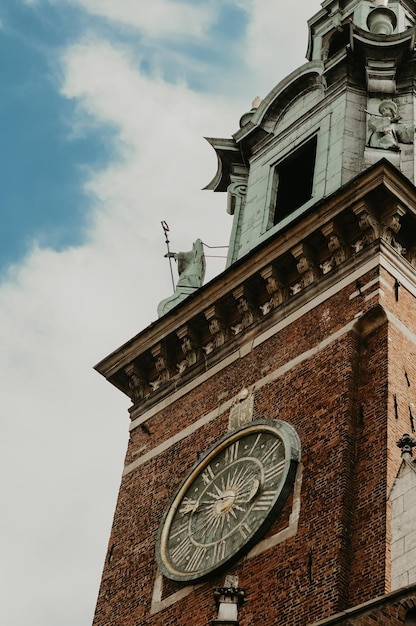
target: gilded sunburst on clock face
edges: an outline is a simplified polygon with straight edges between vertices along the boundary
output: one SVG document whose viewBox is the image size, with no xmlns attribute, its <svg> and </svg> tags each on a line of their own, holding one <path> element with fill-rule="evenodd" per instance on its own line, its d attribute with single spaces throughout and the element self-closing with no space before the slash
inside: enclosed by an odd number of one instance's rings
<svg viewBox="0 0 416 626">
<path fill-rule="evenodd" d="M 222 439 L 216 446 L 210 449 L 184 480 L 167 511 L 160 527 L 157 545 L 157 559 L 162 572 L 172 580 L 187 581 L 199 579 L 237 558 L 253 544 L 272 522 L 282 507 L 291 489 L 300 452 L 299 440 L 295 431 L 289 424 L 278 421 L 257 420 Z"/>
</svg>

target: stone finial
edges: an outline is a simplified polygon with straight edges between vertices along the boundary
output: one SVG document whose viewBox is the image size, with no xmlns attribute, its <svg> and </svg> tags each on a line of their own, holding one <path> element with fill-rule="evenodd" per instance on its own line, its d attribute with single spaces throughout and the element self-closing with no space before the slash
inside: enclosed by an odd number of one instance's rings
<svg viewBox="0 0 416 626">
<path fill-rule="evenodd" d="M 218 614 L 217 619 L 211 621 L 211 626 L 239 626 L 238 616 L 238 612 L 244 602 L 246 595 L 245 590 L 238 587 L 238 576 L 227 576 L 225 580 L 224 587 L 214 589 L 214 597 L 216 604 Z"/>
<path fill-rule="evenodd" d="M 247 124 L 252 118 L 254 114 L 260 105 L 262 101 L 262 99 L 258 96 L 256 96 L 252 103 L 252 107 L 250 111 L 244 114 L 243 115 L 240 120 L 240 128 L 241 128 Z"/>
<path fill-rule="evenodd" d="M 262 101 L 262 99 L 258 96 L 256 96 L 253 101 L 252 104 L 252 109 L 257 109 L 260 105 Z"/>
<path fill-rule="evenodd" d="M 369 13 L 367 20 L 367 25 L 370 32 L 376 35 L 391 35 L 394 31 L 397 25 L 397 18 L 394 12 L 387 8 L 388 0 L 375 0 L 376 7 Z"/>
<path fill-rule="evenodd" d="M 412 450 L 416 445 L 416 440 L 409 435 L 410 434 L 405 433 L 397 443 L 397 445 L 401 450 L 402 457 L 406 460 L 410 460 L 412 456 Z"/>
</svg>

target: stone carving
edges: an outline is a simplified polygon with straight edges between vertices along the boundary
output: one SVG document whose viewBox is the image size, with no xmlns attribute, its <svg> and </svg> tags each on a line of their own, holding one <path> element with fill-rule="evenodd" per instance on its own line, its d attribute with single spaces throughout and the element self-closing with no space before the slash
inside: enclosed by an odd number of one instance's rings
<svg viewBox="0 0 416 626">
<path fill-rule="evenodd" d="M 226 325 L 221 312 L 219 308 L 214 305 L 205 312 L 205 317 L 208 323 L 209 332 L 212 337 L 212 341 L 205 345 L 203 349 L 206 355 L 210 354 L 214 349 L 223 345 L 226 341 L 227 335 Z"/>
<path fill-rule="evenodd" d="M 280 271 L 274 265 L 270 265 L 259 272 L 266 283 L 266 290 L 271 296 L 271 300 L 260 307 L 262 311 L 263 315 L 265 315 L 275 308 L 282 304 L 288 298 L 288 291 L 284 284 L 284 282 Z"/>
<path fill-rule="evenodd" d="M 319 271 L 312 256 L 311 252 L 306 244 L 301 243 L 290 251 L 297 262 L 297 270 L 303 279 L 290 288 L 293 295 L 300 292 L 304 288 L 313 283 L 319 277 Z"/>
<path fill-rule="evenodd" d="M 379 106 L 379 115 L 375 114 L 371 115 L 368 121 L 369 135 L 368 145 L 371 147 L 400 152 L 399 142 L 407 144 L 413 143 L 415 130 L 413 126 L 408 126 L 400 122 L 401 118 L 398 114 L 398 108 L 396 104 L 393 100 L 382 100 Z"/>
<path fill-rule="evenodd" d="M 194 332 L 188 326 L 184 326 L 179 329 L 176 333 L 181 342 L 181 350 L 185 356 L 185 360 L 181 362 L 177 366 L 179 373 L 183 373 L 187 367 L 193 365 L 197 362 L 198 358 L 198 342 Z"/>
<path fill-rule="evenodd" d="M 266 315 L 271 312 L 271 311 L 274 307 L 273 302 L 273 300 L 269 300 L 271 301 L 268 301 L 259 307 L 262 312 L 263 316 Z"/>
<path fill-rule="evenodd" d="M 322 272 L 324 275 L 330 272 L 335 266 L 336 265 L 334 256 L 333 258 L 332 256 L 331 258 L 323 262 L 319 267 L 321 268 Z"/>
<path fill-rule="evenodd" d="M 339 265 L 346 260 L 347 254 L 346 250 L 345 243 L 335 224 L 331 222 L 322 227 L 321 230 L 327 241 L 327 245 L 329 250 L 333 255 L 331 258 L 335 260 L 335 265 Z M 325 274 L 323 267 L 321 268 Z"/>
<path fill-rule="evenodd" d="M 231 327 L 231 329 L 235 336 L 236 335 L 237 335 L 244 330 L 244 327 L 242 323 L 239 323 L 234 326 Z"/>
<path fill-rule="evenodd" d="M 154 392 L 158 390 L 162 384 L 162 382 L 161 377 L 160 377 L 153 381 L 150 381 L 149 383 L 151 387 L 152 392 Z"/>
<path fill-rule="evenodd" d="M 406 252 L 402 239 L 398 240 L 403 214 L 416 225 L 416 219 L 411 209 L 407 209 L 398 201 L 385 204 L 370 198 L 370 201 L 360 200 L 350 207 L 356 219 L 352 220 L 349 212 L 348 222 L 331 220 L 321 225 L 313 236 L 293 247 L 283 250 L 281 255 L 259 268 L 255 276 L 233 288 L 225 289 L 215 303 L 196 316 L 190 313 L 188 322 L 149 350 L 143 362 L 143 370 L 136 370 L 133 365 L 123 369 L 129 380 L 125 382 L 134 403 L 149 397 L 149 386 L 152 394 L 159 390 L 174 377 L 176 385 L 182 384 L 180 377 L 190 365 L 199 364 L 204 356 L 210 355 L 223 346 L 234 336 L 240 336 L 258 320 L 261 325 L 261 317 L 266 316 L 278 306 L 284 303 L 339 265 L 377 240 L 382 239 L 401 255 L 405 255 L 408 262 L 416 268 L 416 246 L 410 246 Z M 236 405 L 230 412 L 244 410 Z M 153 355 L 153 364 L 148 356 Z M 134 365 L 138 362 L 135 356 Z"/>
<path fill-rule="evenodd" d="M 353 209 L 359 220 L 359 227 L 364 232 L 364 236 L 354 244 L 355 252 L 359 251 L 367 244 L 371 243 L 377 239 L 381 238 L 387 242 L 401 254 L 405 254 L 405 249 L 395 238 L 395 234 L 397 234 L 401 227 L 400 218 L 404 215 L 405 211 L 402 207 L 398 206 L 378 219 L 364 206 L 360 206 Z"/>
<path fill-rule="evenodd" d="M 301 292 L 304 287 L 303 281 L 298 282 L 290 287 L 291 294 L 294 295 L 295 295 Z"/>
<path fill-rule="evenodd" d="M 245 387 L 239 393 L 236 401 L 230 410 L 228 425 L 228 430 L 231 431 L 236 429 L 252 421 L 254 409 L 254 395 L 249 392 Z"/>
<path fill-rule="evenodd" d="M 209 322 L 209 330 L 214 339 L 215 346 L 217 347 L 224 344 L 226 335 L 225 328 L 223 323 L 220 318 L 214 316 Z"/>
<path fill-rule="evenodd" d="M 168 359 L 168 355 L 165 347 L 161 344 L 157 344 L 151 349 L 151 353 L 154 359 L 155 367 L 159 375 L 157 379 L 153 381 L 148 381 L 153 391 L 157 390 L 162 384 L 167 382 L 170 378 L 170 372 Z"/>
<path fill-rule="evenodd" d="M 198 288 L 202 285 L 205 275 L 205 256 L 201 239 L 197 239 L 194 243 L 192 249 L 188 252 L 180 252 L 176 253 L 170 252 L 165 256 L 173 258 L 177 261 L 179 278 L 177 285 L 177 287 L 189 287 Z"/>
<path fill-rule="evenodd" d="M 183 374 L 187 368 L 188 367 L 188 363 L 186 359 L 177 364 L 177 369 L 179 374 Z"/>
<path fill-rule="evenodd" d="M 158 316 L 161 317 L 167 313 L 186 298 L 197 289 L 202 286 L 205 275 L 205 271 L 206 265 L 202 239 L 197 239 L 193 245 L 192 250 L 185 252 L 168 252 L 165 256 L 168 258 L 173 258 L 177 261 L 179 278 L 173 295 L 161 301 L 158 307 Z"/>
<path fill-rule="evenodd" d="M 202 347 L 203 351 L 206 356 L 210 354 L 214 351 L 215 347 L 215 345 L 213 341 L 212 341 Z"/>
<path fill-rule="evenodd" d="M 358 253 L 359 252 L 365 247 L 366 243 L 366 242 L 365 238 L 361 238 L 351 244 L 351 246 L 353 249 L 354 253 Z"/>
<path fill-rule="evenodd" d="M 240 322 L 234 327 L 232 329 L 235 334 L 237 334 L 249 326 L 254 322 L 255 316 L 255 309 L 252 303 L 252 299 L 250 291 L 243 285 L 233 291 L 233 295 L 236 301 L 237 305 L 238 312 L 242 315 Z"/>
<path fill-rule="evenodd" d="M 410 459 L 413 453 L 413 450 L 416 446 L 416 442 L 414 438 L 409 435 L 410 434 L 405 433 L 397 443 L 397 446 L 401 449 L 401 453 L 403 457 Z"/>
<path fill-rule="evenodd" d="M 405 248 L 393 237 L 390 242 L 390 245 L 401 255 L 405 255 L 407 251 L 406 248 Z"/>
<path fill-rule="evenodd" d="M 409 251 L 408 249 L 407 258 L 408 262 L 415 268 L 416 268 L 416 247 L 412 247 Z"/>
<path fill-rule="evenodd" d="M 135 404 L 142 400 L 145 396 L 146 382 L 144 377 L 140 369 L 133 363 L 129 365 L 125 368 L 125 372 L 129 379 L 128 386 L 129 386 L 130 394 L 131 401 Z"/>
</svg>

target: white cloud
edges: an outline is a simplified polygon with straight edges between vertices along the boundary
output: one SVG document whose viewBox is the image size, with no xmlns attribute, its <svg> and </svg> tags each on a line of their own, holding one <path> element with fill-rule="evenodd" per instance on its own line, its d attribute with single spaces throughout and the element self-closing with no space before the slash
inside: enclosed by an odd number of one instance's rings
<svg viewBox="0 0 416 626">
<path fill-rule="evenodd" d="M 307 20 L 320 10 L 320 1 L 286 3 L 282 0 L 251 0 L 246 9 L 249 15 L 246 44 L 244 50 L 245 60 L 248 66 L 256 77 L 256 83 L 263 97 L 290 72 L 306 62 L 306 55 L 308 40 Z"/>
<path fill-rule="evenodd" d="M 114 160 L 104 172 L 90 172 L 91 215 L 84 245 L 59 252 L 35 246 L 25 262 L 10 270 L 9 279 L 0 286 L 0 377 L 7 382 L 0 397 L 0 413 L 4 422 L 1 448 L 3 493 L 8 494 L 9 502 L 1 521 L 2 535 L 15 537 L 17 542 L 2 560 L 8 563 L 8 574 L 1 587 L 10 600 L 1 613 L 7 626 L 19 626 L 30 618 L 32 624 L 69 626 L 90 622 L 103 562 L 128 431 L 127 407 L 130 402 L 92 371 L 92 365 L 156 318 L 157 303 L 172 292 L 160 220 L 166 219 L 171 227 L 172 249 L 188 249 L 199 235 L 211 245 L 227 243 L 231 223 L 222 195 L 199 191 L 216 171 L 216 156 L 201 135 L 222 133 L 234 128 L 235 111 L 223 101 L 193 93 L 183 85 L 172 85 L 138 74 L 125 51 L 97 40 L 70 47 L 62 61 L 66 78 L 62 93 L 79 101 L 78 116 L 115 127 Z M 212 274 L 224 266 L 224 261 L 207 260 Z M 23 588 L 26 602 L 19 602 Z"/>
<path fill-rule="evenodd" d="M 230 134 L 235 128 L 239 113 L 224 100 L 194 93 L 184 85 L 171 85 L 159 79 L 153 79 L 135 71 L 133 62 L 125 52 L 101 41 L 74 46 L 67 51 L 64 61 L 66 80 L 62 91 L 67 97 L 76 98 L 80 104 L 78 111 L 117 129 L 117 146 L 118 160 L 103 171 L 92 173 L 87 188 L 96 200 L 91 220 L 90 237 L 100 245 L 115 246 L 114 254 L 126 255 L 125 248 L 129 249 L 138 272 L 143 256 L 153 257 L 156 242 L 160 242 L 158 262 L 162 273 L 165 269 L 163 257 L 163 240 L 160 222 L 163 218 L 171 225 L 172 245 L 188 246 L 203 231 L 214 245 L 227 243 L 231 222 L 225 211 L 225 198 L 221 195 L 199 191 L 215 174 L 216 160 L 214 152 L 202 138 L 203 134 Z M 122 236 L 127 237 L 128 245 L 119 246 Z M 217 227 L 211 228 L 213 210 Z M 218 225 L 223 233 L 218 243 Z"/>
<path fill-rule="evenodd" d="M 2 561 L 8 565 L 0 586 L 9 603 L 2 610 L 2 621 L 9 626 L 30 623 L 34 626 L 70 626 L 90 623 L 106 548 L 128 431 L 127 400 L 91 369 L 92 365 L 155 319 L 157 304 L 172 291 L 160 221 L 167 220 L 171 229 L 171 249 L 187 250 L 199 235 L 210 245 L 227 245 L 231 223 L 224 195 L 200 191 L 216 172 L 216 156 L 202 136 L 228 136 L 237 129 L 238 119 L 261 88 L 270 89 L 292 68 L 289 56 L 295 48 L 307 49 L 302 6 L 280 2 L 286 13 L 273 23 L 269 16 L 276 12 L 276 0 L 255 0 L 245 3 L 249 17 L 246 47 L 240 52 L 251 68 L 229 77 L 224 97 L 196 93 L 184 84 L 169 84 L 159 76 L 140 73 L 135 53 L 124 46 L 112 44 L 89 32 L 83 40 L 67 48 L 62 55 L 63 96 L 78 102 L 74 128 L 91 125 L 114 128 L 110 163 L 104 171 L 90 171 L 87 189 L 92 201 L 84 245 L 59 252 L 35 246 L 24 262 L 10 271 L 8 280 L 0 285 L 0 377 L 4 383 L 0 397 L 2 490 L 8 500 L 1 517 L 2 537 L 11 538 L 3 550 Z M 205 33 L 214 13 L 210 4 L 196 7 L 188 3 L 155 1 L 144 3 L 119 0 L 77 0 L 85 9 L 119 23 L 127 20 L 153 36 L 183 33 L 195 36 Z M 209 277 L 224 267 L 224 260 L 208 259 Z M 293 26 L 290 42 L 287 25 L 300 23 L 302 38 Z"/>
<path fill-rule="evenodd" d="M 217 12 L 214 3 L 209 1 L 194 7 L 191 3 L 168 0 L 153 0 L 149 2 L 134 0 L 64 0 L 80 7 L 92 15 L 101 17 L 111 22 L 134 28 L 151 37 L 175 37 L 180 36 L 188 38 L 193 37 L 202 37 L 215 20 Z"/>
</svg>

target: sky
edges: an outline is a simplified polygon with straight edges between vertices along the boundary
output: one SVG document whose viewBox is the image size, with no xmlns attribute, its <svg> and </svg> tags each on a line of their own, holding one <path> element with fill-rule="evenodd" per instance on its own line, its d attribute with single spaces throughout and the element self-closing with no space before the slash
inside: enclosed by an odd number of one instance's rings
<svg viewBox="0 0 416 626">
<path fill-rule="evenodd" d="M 0 580 L 1 623 L 7 626 L 86 626 L 91 625 L 127 445 L 130 401 L 94 371 L 92 366 L 156 319 L 157 304 L 172 292 L 161 220 L 168 222 L 172 251 L 188 250 L 199 236 L 209 246 L 227 246 L 233 219 L 226 213 L 226 194 L 201 191 L 216 174 L 216 155 L 203 137 L 231 137 L 256 96 L 263 97 L 290 72 L 305 62 L 308 19 L 321 8 L 318 0 L 290 3 L 280 0 L 22 0 L 0 0 L 0 135 L 3 141 L 0 174 L 0 421 L 0 481 L 2 498 Z M 224 269 L 225 259 L 208 256 L 206 282 Z M 224 248 L 207 254 L 224 255 Z"/>
</svg>

